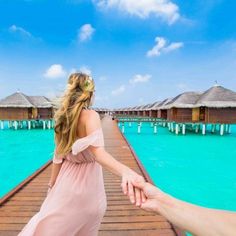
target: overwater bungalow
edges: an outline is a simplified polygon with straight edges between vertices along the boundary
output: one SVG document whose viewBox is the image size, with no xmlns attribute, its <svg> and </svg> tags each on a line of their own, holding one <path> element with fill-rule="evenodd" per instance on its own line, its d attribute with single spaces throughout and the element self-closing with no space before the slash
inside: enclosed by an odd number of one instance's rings
<svg viewBox="0 0 236 236">
<path fill-rule="evenodd" d="M 192 121 L 197 122 L 212 123 L 229 124 L 236 123 L 236 92 L 230 90 L 218 85 L 215 85 L 203 93 L 201 95 L 196 102 L 192 111 Z"/>
<path fill-rule="evenodd" d="M 157 108 L 160 103 L 160 101 L 158 101 L 154 103 L 149 106 L 149 110 L 148 112 L 149 114 L 148 113 L 149 117 L 157 118 Z"/>
<path fill-rule="evenodd" d="M 167 119 L 168 121 L 181 122 L 192 122 L 192 110 L 194 105 L 200 97 L 201 93 L 195 92 L 185 92 L 181 94 L 180 94 L 164 105 L 161 107 L 166 109 L 163 110 L 167 110 Z"/>
<path fill-rule="evenodd" d="M 54 108 L 52 103 L 49 99 L 44 96 L 28 96 L 21 92 L 18 91 L 0 100 L 0 120 L 20 120 L 41 119 L 51 119 L 53 116 Z"/>
<path fill-rule="evenodd" d="M 154 111 L 156 115 L 157 112 L 157 118 L 165 120 L 167 120 L 167 109 L 166 104 L 167 104 L 174 98 L 168 98 L 166 99 L 165 99 L 154 107 L 153 109 L 153 113 Z"/>
<path fill-rule="evenodd" d="M 157 103 L 155 102 L 156 103 L 146 104 L 148 105 L 143 106 L 142 111 L 143 112 L 142 116 L 146 117 L 150 117 L 150 108 L 155 104 Z"/>
</svg>

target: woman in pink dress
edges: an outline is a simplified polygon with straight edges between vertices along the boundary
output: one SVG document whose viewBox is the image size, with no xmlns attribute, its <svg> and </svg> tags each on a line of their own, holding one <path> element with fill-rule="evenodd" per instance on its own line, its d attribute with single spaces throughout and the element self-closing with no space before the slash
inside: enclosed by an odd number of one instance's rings
<svg viewBox="0 0 236 236">
<path fill-rule="evenodd" d="M 124 193 L 129 196 L 131 202 L 139 206 L 145 199 L 143 192 L 133 186 L 132 181 L 137 180 L 144 181 L 143 177 L 121 163 L 115 160 L 110 154 L 105 151 L 104 146 L 103 132 L 101 126 L 100 118 L 97 112 L 88 108 L 93 103 L 94 95 L 94 80 L 89 76 L 82 73 L 75 73 L 70 75 L 66 89 L 59 108 L 56 112 L 54 117 L 55 121 L 55 141 L 56 147 L 54 153 L 52 171 L 47 195 L 42 204 L 39 212 L 34 215 L 24 227 L 18 236 L 96 236 L 107 206 L 106 196 L 104 187 L 102 167 L 121 177 L 121 186 Z"/>
</svg>

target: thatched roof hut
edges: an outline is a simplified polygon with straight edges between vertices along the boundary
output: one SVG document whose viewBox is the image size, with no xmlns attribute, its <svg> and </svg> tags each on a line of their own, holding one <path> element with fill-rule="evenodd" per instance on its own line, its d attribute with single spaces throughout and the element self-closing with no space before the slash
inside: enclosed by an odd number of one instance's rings
<svg viewBox="0 0 236 236">
<path fill-rule="evenodd" d="M 192 120 L 192 109 L 197 100 L 200 98 L 201 93 L 195 92 L 185 92 L 175 97 L 170 101 L 164 105 L 163 106 L 166 110 L 167 108 L 167 120 L 178 122 L 191 122 Z"/>
<path fill-rule="evenodd" d="M 25 119 L 48 118 L 52 118 L 53 112 L 53 105 L 51 101 L 47 98 L 44 96 L 28 96 L 21 92 L 18 91 L 0 100 L 0 119 L 6 120 L 10 120 L 14 119 L 18 120 Z"/>
</svg>

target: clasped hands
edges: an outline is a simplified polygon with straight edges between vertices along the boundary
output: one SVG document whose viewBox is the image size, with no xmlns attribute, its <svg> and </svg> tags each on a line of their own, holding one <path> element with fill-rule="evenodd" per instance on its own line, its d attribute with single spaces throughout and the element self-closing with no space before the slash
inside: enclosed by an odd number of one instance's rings
<svg viewBox="0 0 236 236">
<path fill-rule="evenodd" d="M 131 203 L 136 205 L 137 206 L 141 207 L 142 203 L 143 203 L 146 201 L 146 197 L 144 191 L 139 187 L 135 186 L 135 184 L 136 182 L 145 184 L 144 183 L 146 182 L 144 178 L 140 175 L 133 171 L 127 171 L 127 173 L 125 173 L 122 175 L 121 186 L 124 194 L 128 196 L 130 200 Z"/>
</svg>

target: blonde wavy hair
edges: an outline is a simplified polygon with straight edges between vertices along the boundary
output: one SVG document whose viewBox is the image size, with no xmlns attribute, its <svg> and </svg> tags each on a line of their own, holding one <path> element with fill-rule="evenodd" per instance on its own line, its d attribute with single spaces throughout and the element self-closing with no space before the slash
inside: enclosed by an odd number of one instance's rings
<svg viewBox="0 0 236 236">
<path fill-rule="evenodd" d="M 74 73 L 69 76 L 66 90 L 65 90 L 64 94 L 61 98 L 61 102 L 59 108 L 54 115 L 55 124 L 54 131 L 54 136 L 56 148 L 54 154 L 58 156 L 64 156 L 68 154 L 71 150 L 72 145 L 78 137 L 78 122 L 81 111 L 84 108 L 88 108 L 90 105 L 92 96 L 94 92 L 95 85 L 93 79 L 89 75 L 82 73 Z"/>
</svg>

